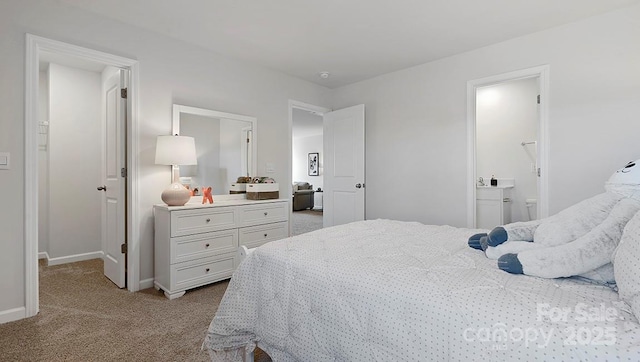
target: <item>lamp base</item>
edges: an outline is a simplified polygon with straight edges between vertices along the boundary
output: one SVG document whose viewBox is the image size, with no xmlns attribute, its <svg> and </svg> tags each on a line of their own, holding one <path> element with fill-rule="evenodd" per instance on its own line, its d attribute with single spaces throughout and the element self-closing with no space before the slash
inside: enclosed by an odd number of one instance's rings
<svg viewBox="0 0 640 362">
<path fill-rule="evenodd" d="M 178 182 L 173 182 L 168 188 L 163 191 L 161 195 L 161 199 L 169 206 L 182 206 L 188 202 L 191 197 L 191 192 Z"/>
</svg>

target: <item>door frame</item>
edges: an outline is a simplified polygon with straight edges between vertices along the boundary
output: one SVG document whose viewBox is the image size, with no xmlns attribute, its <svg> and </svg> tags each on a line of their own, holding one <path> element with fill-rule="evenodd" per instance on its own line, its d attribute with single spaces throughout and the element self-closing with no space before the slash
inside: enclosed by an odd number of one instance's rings
<svg viewBox="0 0 640 362">
<path fill-rule="evenodd" d="M 538 78 L 540 100 L 538 116 L 538 166 L 540 170 L 538 197 L 538 218 L 548 217 L 549 208 L 548 204 L 549 156 L 548 116 L 549 106 L 549 79 L 550 65 L 542 65 L 535 67 L 519 70 L 468 81 L 467 86 L 467 162 L 468 167 L 467 174 L 467 227 L 476 228 L 476 182 L 477 178 L 476 161 L 476 96 L 478 88 L 528 78 Z"/>
<path fill-rule="evenodd" d="M 140 290 L 140 273 L 139 216 L 139 196 L 138 183 L 139 163 L 137 158 L 139 134 L 139 61 L 26 33 L 25 75 L 25 124 L 24 128 L 25 174 L 25 197 L 24 202 L 25 232 L 25 318 L 35 316 L 39 310 L 38 241 L 38 130 L 39 68 L 40 52 L 44 51 L 79 58 L 129 70 L 130 74 L 128 89 L 128 102 L 131 108 L 131 117 L 127 125 L 127 153 L 126 157 L 127 167 L 127 225 L 127 289 L 132 292 Z"/>
<path fill-rule="evenodd" d="M 288 102 L 288 156 L 287 181 L 288 179 L 287 194 L 291 204 L 291 198 L 293 193 L 292 176 L 292 161 L 293 153 L 292 144 L 293 110 L 295 109 L 299 109 L 316 113 L 321 116 L 325 113 L 332 111 L 332 109 L 320 106 L 310 104 L 295 100 L 290 99 Z M 289 207 L 289 220 L 292 220 L 292 207 Z M 289 235 L 292 235 L 292 221 L 289 224 Z"/>
</svg>

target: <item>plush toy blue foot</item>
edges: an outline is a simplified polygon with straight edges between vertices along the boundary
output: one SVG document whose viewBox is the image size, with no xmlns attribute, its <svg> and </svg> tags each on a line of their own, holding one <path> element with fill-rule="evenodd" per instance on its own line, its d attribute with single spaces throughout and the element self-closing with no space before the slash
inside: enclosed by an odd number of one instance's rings
<svg viewBox="0 0 640 362">
<path fill-rule="evenodd" d="M 478 233 L 480 234 L 475 234 L 471 236 L 468 240 L 468 245 L 472 248 L 479 250 L 482 250 L 480 243 L 480 239 L 487 236 L 487 233 Z"/>
<path fill-rule="evenodd" d="M 523 274 L 523 267 L 518 259 L 517 254 L 508 253 L 510 254 L 505 254 L 501 256 L 498 260 L 498 267 L 502 270 L 514 274 Z"/>
<path fill-rule="evenodd" d="M 482 236 L 479 241 L 481 249 L 485 253 L 489 246 L 488 241 L 489 237 L 487 236 Z"/>
<path fill-rule="evenodd" d="M 488 235 L 488 242 L 487 240 L 488 245 L 494 247 L 499 245 L 507 241 L 508 237 L 507 231 L 502 227 L 495 227 Z"/>
</svg>

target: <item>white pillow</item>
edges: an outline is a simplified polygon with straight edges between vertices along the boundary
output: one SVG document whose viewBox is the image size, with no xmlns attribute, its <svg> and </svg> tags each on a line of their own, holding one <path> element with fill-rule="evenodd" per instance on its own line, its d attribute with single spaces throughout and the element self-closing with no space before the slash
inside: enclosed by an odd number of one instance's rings
<svg viewBox="0 0 640 362">
<path fill-rule="evenodd" d="M 620 242 L 613 255 L 614 273 L 620 298 L 632 307 L 636 318 L 640 319 L 640 211 L 626 224 Z"/>
</svg>

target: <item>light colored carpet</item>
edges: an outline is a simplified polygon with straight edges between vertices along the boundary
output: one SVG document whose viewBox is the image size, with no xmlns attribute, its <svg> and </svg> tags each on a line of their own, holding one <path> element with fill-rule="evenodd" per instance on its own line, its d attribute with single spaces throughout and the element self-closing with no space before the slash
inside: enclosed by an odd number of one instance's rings
<svg viewBox="0 0 640 362">
<path fill-rule="evenodd" d="M 294 211 L 292 214 L 292 231 L 293 235 L 298 235 L 312 231 L 320 229 L 323 227 L 323 219 L 322 221 L 323 214 L 323 210 L 302 210 L 300 211 Z"/>
<path fill-rule="evenodd" d="M 209 361 L 208 355 L 201 347 L 208 326 L 228 285 L 228 280 L 188 291 L 183 297 L 173 300 L 166 299 L 162 293 L 152 288 L 135 293 L 119 289 L 104 276 L 102 259 L 48 267 L 40 264 L 40 313 L 34 317 L 0 325 L 0 361 Z M 256 354 L 256 361 L 265 362 L 271 359 L 259 350 Z"/>
</svg>

